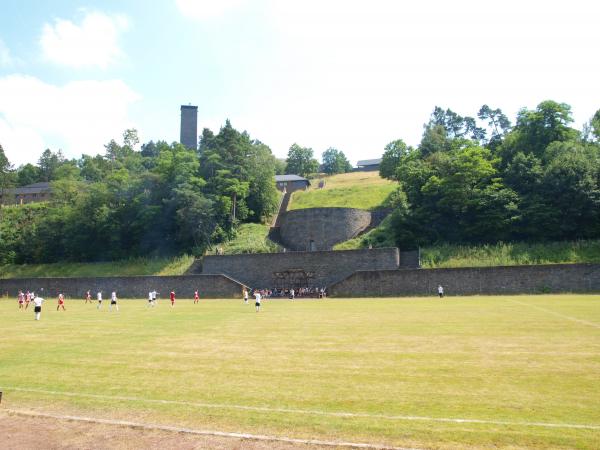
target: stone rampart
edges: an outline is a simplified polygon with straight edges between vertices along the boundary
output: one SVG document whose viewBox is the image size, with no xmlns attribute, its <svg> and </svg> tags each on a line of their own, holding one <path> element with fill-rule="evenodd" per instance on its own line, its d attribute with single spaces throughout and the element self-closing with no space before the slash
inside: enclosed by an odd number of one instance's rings
<svg viewBox="0 0 600 450">
<path fill-rule="evenodd" d="M 583 293 L 600 292 L 600 264 L 560 264 L 554 265 L 511 266 L 472 268 L 434 269 L 376 270 L 358 271 L 345 279 L 330 286 L 329 294 L 338 297 L 424 296 L 437 294 L 437 285 L 443 285 L 446 295 L 470 295 L 560 293 L 576 292 Z"/>
<path fill-rule="evenodd" d="M 218 256 L 205 256 L 202 265 L 202 274 L 217 274 L 222 273 L 254 288 L 323 287 L 327 286 L 348 276 L 358 270 L 378 269 L 397 269 L 399 265 L 399 252 L 397 248 L 367 250 L 296 252 L 230 255 Z"/>
<path fill-rule="evenodd" d="M 352 238 L 356 236 L 371 224 L 371 215 L 369 211 L 351 208 L 309 208 L 289 211 L 280 215 L 279 221 L 281 241 L 286 248 L 297 251 L 305 251 L 314 250 L 319 251 L 332 250 L 334 245 Z"/>
<path fill-rule="evenodd" d="M 175 291 L 177 298 L 193 298 L 194 291 L 198 290 L 201 298 L 229 298 L 240 297 L 243 285 L 228 277 L 220 275 L 214 275 L 158 276 L 108 277 L 52 278 L 0 279 L 0 294 L 16 297 L 19 290 L 28 290 L 33 291 L 38 295 L 54 298 L 60 293 L 64 293 L 67 297 L 83 299 L 87 290 L 91 291 L 94 301 L 98 290 L 102 291 L 105 299 L 109 296 L 112 291 L 116 291 L 118 296 L 124 298 L 147 298 L 149 291 L 155 290 L 164 298 L 168 298 L 171 290 Z"/>
</svg>

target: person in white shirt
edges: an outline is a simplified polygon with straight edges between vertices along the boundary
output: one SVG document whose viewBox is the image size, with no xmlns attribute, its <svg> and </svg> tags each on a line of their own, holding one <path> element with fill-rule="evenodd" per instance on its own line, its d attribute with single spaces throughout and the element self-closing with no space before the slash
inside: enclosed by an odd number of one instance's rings
<svg viewBox="0 0 600 450">
<path fill-rule="evenodd" d="M 113 310 L 112 309 L 113 304 L 118 312 L 119 310 L 117 302 L 117 296 L 115 291 L 113 291 L 111 295 L 111 302 L 109 306 L 109 311 Z"/>
<path fill-rule="evenodd" d="M 438 292 L 439 298 L 443 298 L 444 294 L 444 290 L 442 286 L 440 284 L 438 287 Z"/>
<path fill-rule="evenodd" d="M 290 291 L 290 295 L 289 299 L 293 301 L 295 297 L 295 290 L 292 288 Z"/>
<path fill-rule="evenodd" d="M 254 294 L 255 298 L 255 302 L 256 312 L 259 312 L 261 304 L 261 295 L 259 291 L 255 289 Z"/>
<path fill-rule="evenodd" d="M 244 303 L 247 304 L 248 304 L 248 291 L 245 287 L 243 290 L 243 295 Z"/>
<path fill-rule="evenodd" d="M 44 299 L 40 297 L 36 297 L 33 299 L 34 307 L 35 319 L 36 321 L 40 320 L 41 310 L 42 304 L 44 301 Z"/>
<path fill-rule="evenodd" d="M 148 303 L 147 307 L 153 307 L 153 293 L 151 290 L 148 294 Z"/>
<path fill-rule="evenodd" d="M 153 290 L 152 293 L 152 300 L 153 308 L 156 304 L 157 300 L 157 294 L 156 290 Z"/>
<path fill-rule="evenodd" d="M 98 302 L 97 309 L 100 309 L 102 305 L 102 292 L 100 291 L 98 292 L 97 293 L 97 300 Z"/>
</svg>

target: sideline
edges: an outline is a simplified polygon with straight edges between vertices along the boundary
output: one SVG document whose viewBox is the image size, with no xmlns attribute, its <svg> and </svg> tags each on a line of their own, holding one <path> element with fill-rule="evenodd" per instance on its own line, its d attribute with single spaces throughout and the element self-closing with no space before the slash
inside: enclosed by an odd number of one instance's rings
<svg viewBox="0 0 600 450">
<path fill-rule="evenodd" d="M 515 303 L 520 305 L 529 307 L 552 315 L 578 323 L 594 327 L 600 329 L 600 324 L 569 316 L 541 307 L 527 303 L 512 299 L 508 299 L 509 302 Z"/>
<path fill-rule="evenodd" d="M 131 396 L 119 396 L 55 391 L 7 386 L 1 386 L 0 390 L 37 393 L 60 396 L 87 398 L 94 398 L 106 400 L 129 401 L 134 401 L 159 404 L 170 404 L 202 408 L 231 409 L 264 412 L 316 415 L 334 417 L 361 418 L 368 418 L 388 420 L 421 421 L 468 424 L 479 424 L 534 427 L 575 429 L 600 430 L 600 425 L 538 422 L 527 422 L 496 420 L 456 418 L 447 418 L 420 416 L 375 414 L 343 412 L 336 412 L 282 408 L 275 408 L 226 404 L 218 404 L 158 399 L 149 399 Z"/>
<path fill-rule="evenodd" d="M 344 447 L 375 450 L 420 450 L 415 448 L 395 447 L 373 444 L 345 442 L 341 441 L 329 441 L 309 439 L 304 439 L 276 436 L 258 435 L 243 433 L 222 432 L 218 431 L 201 430 L 154 424 L 88 417 L 53 414 L 31 411 L 8 409 L 0 409 L 0 413 L 5 412 L 9 414 L 30 417 L 39 417 L 81 422 L 100 424 L 115 425 L 145 430 L 162 431 L 208 436 L 225 437 L 260 441 L 279 442 L 336 447 Z"/>
</svg>

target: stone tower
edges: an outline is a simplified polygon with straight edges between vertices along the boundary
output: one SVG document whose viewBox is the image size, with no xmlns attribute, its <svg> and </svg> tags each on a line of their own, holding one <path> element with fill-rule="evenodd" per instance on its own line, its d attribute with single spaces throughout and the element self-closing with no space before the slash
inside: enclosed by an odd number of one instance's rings
<svg viewBox="0 0 600 450">
<path fill-rule="evenodd" d="M 197 129 L 197 113 L 198 107 L 190 105 L 181 105 L 181 116 L 180 139 L 180 143 L 184 145 L 188 148 L 196 150 L 197 148 L 197 138 L 198 134 Z"/>
</svg>

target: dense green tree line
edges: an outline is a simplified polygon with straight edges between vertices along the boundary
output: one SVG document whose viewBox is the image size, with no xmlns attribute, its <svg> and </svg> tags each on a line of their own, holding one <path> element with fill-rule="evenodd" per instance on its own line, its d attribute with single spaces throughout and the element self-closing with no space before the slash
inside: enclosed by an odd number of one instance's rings
<svg viewBox="0 0 600 450">
<path fill-rule="evenodd" d="M 138 139 L 134 129 L 125 131 L 122 144 L 112 141 L 106 145 L 106 154 L 93 156 L 84 155 L 78 160 L 67 160 L 58 152 L 45 151 L 36 165 L 27 164 L 14 171 L 0 150 L 0 170 L 5 187 L 50 180 L 53 192 L 52 200 L 48 203 L 0 208 L 0 263 L 49 262 L 65 260 L 82 261 L 110 260 L 141 256 L 178 254 L 184 252 L 199 254 L 212 245 L 230 238 L 235 232 L 237 224 L 244 221 L 259 222 L 274 212 L 278 199 L 273 178 L 276 160 L 267 146 L 236 130 L 227 122 L 217 135 L 204 129 L 199 150 L 190 150 L 178 143 L 150 142 L 142 145 L 140 152 L 133 149 Z"/>
<path fill-rule="evenodd" d="M 570 105 L 545 100 L 533 110 L 523 109 L 518 113 L 514 127 L 501 110 L 484 105 L 477 114 L 478 119 L 461 116 L 450 110 L 436 107 L 424 130 L 420 145 L 416 148 L 408 147 L 400 139 L 386 146 L 380 171 L 381 176 L 400 182 L 394 197 L 395 208 L 392 220 L 392 231 L 398 244 L 404 248 L 436 242 L 473 243 L 526 240 L 531 241 L 556 240 L 600 237 L 600 109 L 581 132 L 569 126 L 573 122 Z"/>
</svg>

